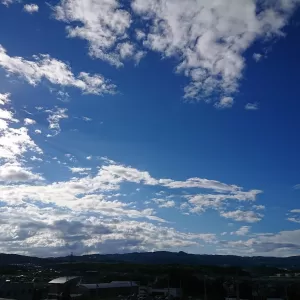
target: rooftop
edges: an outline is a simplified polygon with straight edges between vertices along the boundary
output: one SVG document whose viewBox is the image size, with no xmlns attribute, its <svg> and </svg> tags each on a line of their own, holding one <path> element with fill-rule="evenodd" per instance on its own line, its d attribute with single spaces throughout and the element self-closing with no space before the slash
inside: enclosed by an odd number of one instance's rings
<svg viewBox="0 0 300 300">
<path fill-rule="evenodd" d="M 113 288 L 130 287 L 134 287 L 138 286 L 135 282 L 125 281 L 113 281 L 109 283 L 105 283 L 89 284 L 81 284 L 80 286 L 84 287 L 88 289 L 90 289 Z"/>
<path fill-rule="evenodd" d="M 75 276 L 68 276 L 66 277 L 61 277 L 54 279 L 49 282 L 49 284 L 66 284 L 64 283 L 70 282 L 76 279 L 80 280 L 78 279 L 81 277 Z"/>
</svg>

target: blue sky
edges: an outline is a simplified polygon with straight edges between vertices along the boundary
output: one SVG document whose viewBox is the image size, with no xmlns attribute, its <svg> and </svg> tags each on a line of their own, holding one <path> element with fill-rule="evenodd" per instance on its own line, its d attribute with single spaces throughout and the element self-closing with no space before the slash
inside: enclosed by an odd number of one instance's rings
<svg viewBox="0 0 300 300">
<path fill-rule="evenodd" d="M 0 251 L 42 256 L 91 253 L 115 253 L 162 250 L 225 254 L 281 256 L 298 255 L 300 250 L 300 196 L 299 123 L 298 74 L 299 64 L 299 0 L 255 1 L 158 0 L 155 6 L 151 0 L 118 1 L 114 0 L 67 0 L 33 3 L 26 1 L 0 0 L 0 102 Z"/>
</svg>

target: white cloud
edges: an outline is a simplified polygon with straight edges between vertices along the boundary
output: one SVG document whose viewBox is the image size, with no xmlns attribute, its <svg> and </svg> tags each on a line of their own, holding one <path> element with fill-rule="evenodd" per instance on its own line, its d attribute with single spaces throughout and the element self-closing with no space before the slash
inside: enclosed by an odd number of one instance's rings
<svg viewBox="0 0 300 300">
<path fill-rule="evenodd" d="M 92 118 L 86 117 L 87 116 L 83 116 L 82 119 L 83 120 L 87 122 L 93 121 L 92 120 Z"/>
<path fill-rule="evenodd" d="M 18 0 L 1 0 L 1 3 L 6 6 L 8 6 L 13 3 L 16 2 L 18 2 Z"/>
<path fill-rule="evenodd" d="M 30 125 L 32 125 L 36 124 L 36 121 L 32 119 L 28 118 L 25 118 L 24 120 L 24 124 L 25 126 Z"/>
<path fill-rule="evenodd" d="M 53 135 L 49 135 L 51 136 L 59 134 L 61 130 L 59 122 L 63 119 L 67 119 L 68 117 L 67 113 L 66 115 L 67 110 L 66 108 L 62 108 L 56 107 L 55 109 L 51 110 L 45 110 L 46 113 L 49 113 L 49 118 L 48 116 L 47 120 L 49 123 L 49 129 L 53 131 L 54 133 Z"/>
<path fill-rule="evenodd" d="M 294 187 L 294 189 L 298 189 L 296 190 L 300 189 L 300 184 L 296 184 Z"/>
<path fill-rule="evenodd" d="M 298 218 L 292 217 L 287 218 L 288 221 L 295 223 L 300 223 L 300 219 Z"/>
<path fill-rule="evenodd" d="M 35 156 L 30 157 L 30 160 L 35 161 L 37 161 L 41 162 L 44 160 L 41 158 L 39 158 Z"/>
<path fill-rule="evenodd" d="M 289 256 L 298 255 L 300 248 L 300 230 L 295 230 L 293 231 L 282 231 L 278 233 L 266 233 L 256 234 L 255 238 L 247 239 L 249 240 L 229 241 L 222 241 L 223 245 L 232 253 L 239 254 L 257 255 L 272 256 Z"/>
<path fill-rule="evenodd" d="M 61 0 L 54 9 L 56 19 L 67 23 L 67 32 L 69 38 L 79 38 L 87 41 L 89 45 L 89 54 L 117 66 L 122 66 L 124 59 L 142 57 L 144 51 L 138 49 L 137 44 L 141 44 L 145 48 L 161 53 L 163 57 L 174 57 L 178 59 L 177 72 L 182 73 L 190 79 L 190 84 L 185 87 L 185 98 L 204 99 L 211 95 L 216 95 L 220 98 L 230 98 L 238 89 L 246 63 L 244 54 L 255 41 L 283 35 L 282 30 L 299 4 L 299 0 L 280 0 L 275 3 L 268 0 L 257 1 L 253 0 L 242 0 L 233 2 L 232 0 L 217 1 L 203 0 L 157 0 L 153 6 L 153 0 L 132 0 L 131 5 L 131 10 L 122 5 L 120 1 L 114 0 L 86 0 L 83 5 L 82 0 Z M 146 31 L 136 28 L 132 34 L 132 27 L 141 21 L 145 24 Z M 257 52 L 254 57 L 258 57 Z"/>
<path fill-rule="evenodd" d="M 6 163 L 0 166 L 0 181 L 3 182 L 10 182 L 8 183 L 15 182 L 25 182 L 32 181 L 43 180 L 42 176 L 41 175 L 32 173 L 30 169 L 22 167 L 20 164 L 16 163 Z"/>
<path fill-rule="evenodd" d="M 254 53 L 253 55 L 253 59 L 257 62 L 258 62 L 262 59 L 263 55 L 259 53 Z"/>
<path fill-rule="evenodd" d="M 240 191 L 236 190 L 238 191 L 233 191 L 227 194 L 206 194 L 186 195 L 185 197 L 188 201 L 189 206 L 186 206 L 190 212 L 195 213 L 200 213 L 204 212 L 209 209 L 221 210 L 228 202 L 228 200 L 232 201 L 244 201 L 251 202 L 256 200 L 257 195 L 263 192 L 259 190 L 251 190 L 247 192 Z"/>
<path fill-rule="evenodd" d="M 87 156 L 86 158 L 87 160 L 91 160 L 92 158 L 92 156 Z"/>
<path fill-rule="evenodd" d="M 210 189 L 214 190 L 218 192 L 227 191 L 227 192 L 240 190 L 240 187 L 239 187 L 235 185 L 229 185 L 218 181 L 205 179 L 201 178 L 190 178 L 185 181 L 178 181 L 170 179 L 161 179 L 159 180 L 159 184 L 166 187 L 174 189 L 181 188 L 197 188 Z"/>
<path fill-rule="evenodd" d="M 34 131 L 36 134 L 41 134 L 41 130 L 37 129 Z"/>
<path fill-rule="evenodd" d="M 233 232 L 231 232 L 231 236 L 232 235 L 244 236 L 248 234 L 251 228 L 251 226 L 244 226 L 240 227 L 237 231 Z"/>
<path fill-rule="evenodd" d="M 9 93 L 1 94 L 0 92 L 0 105 L 4 105 L 8 103 L 9 103 L 10 99 L 9 101 L 10 94 Z"/>
<path fill-rule="evenodd" d="M 252 212 L 254 211 L 247 211 L 237 210 L 233 211 L 224 212 L 226 211 L 224 211 L 219 214 L 225 218 L 232 219 L 236 221 L 242 221 L 250 223 L 254 223 L 259 221 L 262 219 L 263 215 L 258 213 Z"/>
<path fill-rule="evenodd" d="M 253 205 L 253 209 L 260 210 L 264 210 L 265 208 L 265 206 L 263 205 Z"/>
<path fill-rule="evenodd" d="M 148 48 L 162 53 L 166 56 L 181 57 L 182 60 L 177 69 L 191 79 L 191 84 L 185 88 L 185 98 L 202 98 L 218 91 L 229 95 L 238 89 L 238 83 L 245 65 L 244 53 L 256 39 L 267 38 L 272 35 L 281 35 L 281 30 L 286 24 L 288 19 L 295 9 L 299 1 L 290 0 L 276 2 L 275 6 L 273 2 L 263 0 L 258 3 L 253 0 L 245 0 L 232 2 L 231 0 L 218 1 L 198 0 L 159 0 L 154 6 L 152 0 L 134 0 L 131 5 L 135 13 L 144 17 L 150 24 L 150 29 L 147 33 L 147 38 L 144 43 Z"/>
<path fill-rule="evenodd" d="M 109 0 L 105 1 L 99 0 L 85 0 L 84 3 L 80 0 L 61 0 L 59 4 L 55 8 L 55 15 L 58 20 L 68 23 L 67 29 L 68 37 L 72 38 L 76 37 L 88 41 L 89 45 L 89 54 L 94 57 L 99 58 L 119 67 L 123 65 L 121 60 L 129 56 L 127 55 L 133 56 L 135 52 L 134 45 L 128 47 L 129 43 L 126 39 L 127 35 L 126 32 L 129 28 L 131 23 L 131 17 L 129 13 L 121 7 L 117 0 Z M 77 25 L 79 21 L 81 24 Z M 74 21 L 76 24 L 72 24 Z"/>
<path fill-rule="evenodd" d="M 245 105 L 245 109 L 248 110 L 258 110 L 259 106 L 258 108 L 258 103 L 248 103 Z"/>
<path fill-rule="evenodd" d="M 14 123 L 19 123 L 19 120 L 15 119 L 14 114 L 11 110 L 7 109 L 0 109 L 0 159 L 10 163 L 15 162 L 20 158 L 27 152 L 32 151 L 30 152 L 42 153 L 42 151 L 35 143 L 31 138 L 28 133 L 28 129 L 25 127 L 16 126 L 12 127 L 11 124 Z M 9 102 L 8 94 L 4 94 L 7 96 L 1 98 L 6 102 Z"/>
<path fill-rule="evenodd" d="M 220 109 L 231 108 L 233 106 L 234 102 L 234 101 L 232 97 L 224 97 L 222 98 L 221 98 L 219 102 L 215 103 L 215 107 Z"/>
<path fill-rule="evenodd" d="M 78 173 L 82 175 L 87 174 L 88 174 L 89 171 L 91 171 L 91 168 L 74 167 L 69 167 L 69 169 L 70 169 L 72 173 Z"/>
<path fill-rule="evenodd" d="M 294 209 L 289 212 L 291 216 L 286 219 L 289 221 L 295 223 L 300 223 L 300 209 Z"/>
<path fill-rule="evenodd" d="M 38 12 L 39 8 L 40 7 L 36 4 L 25 4 L 23 8 L 25 12 L 32 14 L 33 13 Z"/>
<path fill-rule="evenodd" d="M 35 55 L 32 60 L 27 60 L 21 57 L 14 56 L 16 57 L 9 56 L 4 48 L 0 44 L 0 66 L 10 74 L 18 75 L 32 85 L 36 85 L 44 79 L 46 79 L 51 83 L 55 85 L 75 87 L 79 89 L 84 93 L 89 94 L 94 94 L 99 95 L 107 93 L 113 93 L 115 89 L 114 85 L 109 83 L 104 77 L 98 74 L 92 75 L 85 72 L 80 72 L 76 77 L 72 72 L 70 67 L 65 63 L 59 60 L 50 57 L 50 55 L 46 54 Z"/>
<path fill-rule="evenodd" d="M 164 208 L 170 208 L 175 207 L 175 201 L 171 200 L 163 199 L 155 198 L 151 200 L 156 203 L 159 206 L 157 207 Z"/>
<path fill-rule="evenodd" d="M 0 251 L 41 256 L 49 256 L 50 251 L 54 257 L 68 254 L 72 248 L 78 255 L 86 253 L 107 253 L 141 251 L 181 249 L 188 246 L 198 246 L 204 243 L 210 243 L 215 241 L 215 235 L 207 233 L 185 233 L 178 231 L 173 228 L 160 225 L 155 225 L 145 221 L 127 220 L 120 218 L 102 218 L 98 215 L 87 217 L 84 215 L 65 210 L 60 207 L 54 207 L 48 206 L 40 207 L 32 203 L 25 202 L 20 206 L 16 207 L 12 206 L 0 207 L 1 221 L 5 223 L 0 226 Z"/>
</svg>

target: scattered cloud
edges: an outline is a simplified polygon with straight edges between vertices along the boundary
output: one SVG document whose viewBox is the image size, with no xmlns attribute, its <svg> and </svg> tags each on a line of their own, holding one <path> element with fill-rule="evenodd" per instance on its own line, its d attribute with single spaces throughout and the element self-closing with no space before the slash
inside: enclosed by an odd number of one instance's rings
<svg viewBox="0 0 300 300">
<path fill-rule="evenodd" d="M 292 231 L 281 231 L 278 233 L 264 233 L 258 234 L 255 238 L 251 238 L 247 240 L 231 241 L 222 241 L 223 246 L 225 246 L 231 253 L 242 254 L 254 255 L 277 256 L 289 256 L 298 255 L 300 248 L 300 230 L 296 230 Z"/>
<path fill-rule="evenodd" d="M 171 200 L 163 199 L 155 198 L 151 200 L 156 203 L 159 206 L 157 207 L 164 208 L 170 208 L 175 207 L 175 201 Z"/>
<path fill-rule="evenodd" d="M 30 157 L 30 160 L 35 161 L 37 161 L 41 162 L 44 160 L 41 158 L 39 158 L 35 156 Z"/>
<path fill-rule="evenodd" d="M 62 0 L 54 8 L 56 19 L 67 23 L 66 29 L 69 38 L 78 38 L 88 41 L 90 55 L 108 62 L 118 67 L 123 65 L 124 60 L 129 58 L 135 59 L 144 52 L 139 47 L 161 53 L 163 57 L 173 57 L 178 58 L 176 71 L 183 74 L 189 78 L 190 82 L 185 88 L 185 99 L 204 99 L 212 95 L 218 95 L 218 103 L 222 106 L 222 99 L 230 98 L 238 89 L 246 63 L 244 54 L 256 40 L 268 39 L 272 36 L 283 37 L 283 29 L 299 4 L 298 0 L 279 1 L 276 5 L 269 1 L 242 0 L 232 4 L 230 0 L 216 2 L 208 1 L 200 1 L 196 6 L 194 0 L 159 0 L 154 6 L 152 0 L 135 0 L 131 2 L 131 8 L 125 8 L 118 0 L 112 0 L 104 2 L 100 0 L 86 0 L 84 7 L 80 0 Z M 136 28 L 132 34 L 132 24 L 136 24 L 138 20 L 142 20 L 145 25 L 146 31 Z M 253 57 L 257 60 L 260 54 L 255 53 Z M 233 105 L 226 101 L 227 105 Z"/>
<path fill-rule="evenodd" d="M 6 163 L 0 166 L 0 182 L 6 182 L 10 183 L 19 182 L 23 182 L 36 181 L 43 180 L 43 177 L 38 174 L 34 174 L 29 168 L 22 167 L 19 163 Z"/>
<path fill-rule="evenodd" d="M 233 106 L 234 102 L 233 98 L 231 97 L 224 97 L 222 98 L 221 98 L 219 102 L 215 103 L 215 107 L 221 109 L 231 108 Z"/>
<path fill-rule="evenodd" d="M 257 62 L 259 62 L 263 57 L 263 55 L 259 53 L 254 53 L 253 55 L 253 59 Z"/>
<path fill-rule="evenodd" d="M 25 126 L 30 125 L 32 125 L 36 124 L 36 121 L 32 119 L 28 118 L 25 118 L 24 120 L 24 124 Z"/>
<path fill-rule="evenodd" d="M 39 6 L 36 4 L 25 4 L 23 8 L 25 12 L 29 13 L 31 14 L 39 11 Z"/>
<path fill-rule="evenodd" d="M 265 206 L 263 205 L 253 205 L 253 209 L 258 210 L 265 210 Z"/>
<path fill-rule="evenodd" d="M 68 37 L 73 38 L 76 37 L 88 41 L 89 45 L 89 52 L 90 56 L 98 58 L 108 62 L 113 65 L 119 67 L 123 65 L 122 59 L 134 56 L 136 52 L 135 46 L 128 41 L 126 32 L 129 28 L 132 20 L 131 19 L 130 13 L 123 9 L 117 0 L 112 0 L 104 2 L 100 0 L 86 0 L 83 7 L 81 0 L 61 0 L 59 4 L 55 8 L 55 15 L 56 19 L 68 23 L 67 29 Z M 82 24 L 78 26 L 78 20 Z"/>
<path fill-rule="evenodd" d="M 83 93 L 100 95 L 110 93 L 114 93 L 115 89 L 115 86 L 107 81 L 103 76 L 98 74 L 92 75 L 85 72 L 80 72 L 76 77 L 72 72 L 70 67 L 65 63 L 59 60 L 52 58 L 47 54 L 34 55 L 32 60 L 27 60 L 21 57 L 13 57 L 8 55 L 6 50 L 0 45 L 0 65 L 8 74 L 17 75 L 24 79 L 30 84 L 34 86 L 39 83 L 44 79 L 46 79 L 52 84 L 56 85 L 74 87 L 80 89 Z"/>
<path fill-rule="evenodd" d="M 243 236 L 244 236 L 248 234 L 250 232 L 251 226 L 244 226 L 240 227 L 237 231 L 229 233 L 232 235 Z"/>
<path fill-rule="evenodd" d="M 10 95 L 9 93 L 1 94 L 0 92 L 0 105 L 2 105 L 6 104 L 10 101 L 9 99 Z"/>
<path fill-rule="evenodd" d="M 8 6 L 13 3 L 19 1 L 17 0 L 1 0 L 1 3 L 6 6 Z"/>
<path fill-rule="evenodd" d="M 82 120 L 88 122 L 92 121 L 92 118 L 91 118 L 84 116 L 83 115 Z"/>
<path fill-rule="evenodd" d="M 230 219 L 241 222 L 241 221 L 249 223 L 253 223 L 258 222 L 262 219 L 263 215 L 258 213 L 252 212 L 254 211 L 248 211 L 236 210 L 234 211 L 230 211 L 224 212 L 226 211 L 221 212 L 220 215 L 225 218 Z"/>
<path fill-rule="evenodd" d="M 245 105 L 245 109 L 248 110 L 258 110 L 259 108 L 258 103 L 248 103 Z"/>
<path fill-rule="evenodd" d="M 300 218 L 290 217 L 286 219 L 289 221 L 295 223 L 300 223 Z"/>
<path fill-rule="evenodd" d="M 229 200 L 232 201 L 244 201 L 251 202 L 256 200 L 257 195 L 263 192 L 259 190 L 251 190 L 247 192 L 243 192 L 238 190 L 237 191 L 233 191 L 227 194 L 206 194 L 186 195 L 185 197 L 188 201 L 188 205 L 184 208 L 188 208 L 190 212 L 195 213 L 200 213 L 204 212 L 208 209 L 222 210 L 224 206 L 226 206 Z"/>
<path fill-rule="evenodd" d="M 69 169 L 70 169 L 72 173 L 77 173 L 81 175 L 84 175 L 88 174 L 89 171 L 91 171 L 91 168 L 74 167 L 69 167 Z"/>
<path fill-rule="evenodd" d="M 36 134 L 41 134 L 42 133 L 41 130 L 37 129 L 34 131 Z"/>
<path fill-rule="evenodd" d="M 56 108 L 52 110 L 45 110 L 46 113 L 49 113 L 49 118 L 48 116 L 47 120 L 49 123 L 49 129 L 53 131 L 53 135 L 47 135 L 50 136 L 54 136 L 60 133 L 61 132 L 60 123 L 59 125 L 60 120 L 69 118 L 68 117 L 67 113 L 67 109 L 65 108 L 54 107 Z"/>
<path fill-rule="evenodd" d="M 294 187 L 294 189 L 298 190 L 299 188 L 300 190 L 300 184 L 296 184 Z"/>
<path fill-rule="evenodd" d="M 42 151 L 35 143 L 31 138 L 28 133 L 28 129 L 26 127 L 22 127 L 18 126 L 19 122 L 15 117 L 13 111 L 8 108 L 0 108 L 0 161 L 8 163 L 16 163 L 26 152 L 42 153 Z M 2 94 L 1 99 L 2 103 L 10 103 L 9 94 Z M 11 126 L 13 124 L 17 124 L 17 125 Z"/>
</svg>

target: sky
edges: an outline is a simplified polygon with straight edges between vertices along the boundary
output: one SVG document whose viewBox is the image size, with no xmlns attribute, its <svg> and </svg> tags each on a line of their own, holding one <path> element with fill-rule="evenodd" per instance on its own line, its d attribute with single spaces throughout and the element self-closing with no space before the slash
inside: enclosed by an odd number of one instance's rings
<svg viewBox="0 0 300 300">
<path fill-rule="evenodd" d="M 73 254 L 142 252 L 147 251 L 182 251 L 199 254 L 231 254 L 247 256 L 285 256 L 300 255 L 300 178 L 299 103 L 300 0 L 66 0 L 34 1 L 0 0 L 0 124 L 0 252 L 46 257 Z"/>
</svg>

